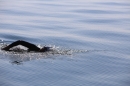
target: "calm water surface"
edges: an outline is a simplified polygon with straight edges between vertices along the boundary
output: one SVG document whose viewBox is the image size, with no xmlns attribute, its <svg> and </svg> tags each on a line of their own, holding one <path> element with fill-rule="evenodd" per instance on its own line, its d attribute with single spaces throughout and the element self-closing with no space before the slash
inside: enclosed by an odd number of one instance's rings
<svg viewBox="0 0 130 86">
<path fill-rule="evenodd" d="M 8 44 L 19 39 L 31 42 L 37 45 L 42 46 L 46 45 L 49 46 L 55 46 L 55 48 L 59 47 L 58 53 L 52 52 L 54 53 L 11 53 L 0 50 L 0 86 L 129 86 L 130 84 L 130 0 L 111 0 L 107 1 L 101 0 L 20 0 L 22 1 L 14 0 L 1 0 L 0 3 L 0 47 L 2 47 L 4 43 Z"/>
</svg>

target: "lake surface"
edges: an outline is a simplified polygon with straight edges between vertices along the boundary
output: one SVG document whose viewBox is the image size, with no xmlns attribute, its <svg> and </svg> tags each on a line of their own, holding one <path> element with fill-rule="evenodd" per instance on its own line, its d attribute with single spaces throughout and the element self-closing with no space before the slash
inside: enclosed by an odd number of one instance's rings
<svg viewBox="0 0 130 86">
<path fill-rule="evenodd" d="M 130 1 L 128 0 L 73 0 L 20 0 L 22 1 L 14 0 L 1 0 L 0 3 L 0 48 L 3 47 L 3 44 L 9 44 L 17 40 L 24 40 L 35 44 L 39 46 L 52 46 L 57 49 L 58 53 L 54 52 L 50 53 L 23 53 L 7 52 L 0 50 L 0 86 L 129 86 L 130 84 Z"/>
</svg>

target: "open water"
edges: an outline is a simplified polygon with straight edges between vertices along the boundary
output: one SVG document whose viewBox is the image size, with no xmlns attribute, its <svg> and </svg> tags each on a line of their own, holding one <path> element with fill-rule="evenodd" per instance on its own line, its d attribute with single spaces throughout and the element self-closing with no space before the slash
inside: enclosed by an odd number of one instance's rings
<svg viewBox="0 0 130 86">
<path fill-rule="evenodd" d="M 0 50 L 0 86 L 130 86 L 130 0 L 0 0 L 0 48 L 4 46 L 5 44 L 9 44 L 17 40 L 24 40 L 35 44 L 39 46 L 51 46 L 56 49 L 54 52 L 40 53 L 25 53 L 7 52 Z"/>
</svg>

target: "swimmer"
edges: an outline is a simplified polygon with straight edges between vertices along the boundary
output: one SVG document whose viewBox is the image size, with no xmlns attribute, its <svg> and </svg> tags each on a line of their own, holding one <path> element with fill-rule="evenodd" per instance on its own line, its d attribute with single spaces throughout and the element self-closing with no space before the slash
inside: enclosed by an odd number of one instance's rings
<svg viewBox="0 0 130 86">
<path fill-rule="evenodd" d="M 50 48 L 52 47 L 46 47 L 40 48 L 36 46 L 36 45 L 22 40 L 17 40 L 19 41 L 16 41 L 7 46 L 1 49 L 7 51 L 12 51 L 10 50 L 13 46 L 14 47 L 18 45 L 21 45 L 27 47 L 28 48 L 28 52 L 32 51 L 39 52 L 43 52 L 50 51 Z"/>
</svg>

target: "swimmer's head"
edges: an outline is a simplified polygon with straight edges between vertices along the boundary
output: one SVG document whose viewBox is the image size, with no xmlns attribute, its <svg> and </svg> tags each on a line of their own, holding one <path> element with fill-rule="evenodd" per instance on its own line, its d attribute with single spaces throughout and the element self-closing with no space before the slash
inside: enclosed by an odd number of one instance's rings
<svg viewBox="0 0 130 86">
<path fill-rule="evenodd" d="M 43 52 L 50 51 L 50 47 L 44 47 L 40 49 L 40 52 Z"/>
</svg>

